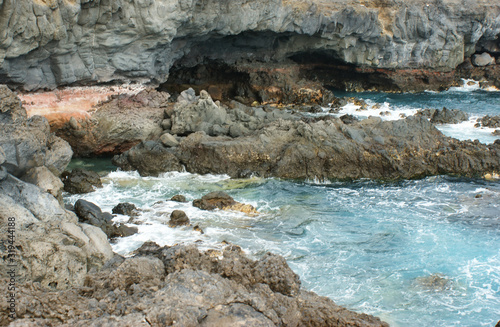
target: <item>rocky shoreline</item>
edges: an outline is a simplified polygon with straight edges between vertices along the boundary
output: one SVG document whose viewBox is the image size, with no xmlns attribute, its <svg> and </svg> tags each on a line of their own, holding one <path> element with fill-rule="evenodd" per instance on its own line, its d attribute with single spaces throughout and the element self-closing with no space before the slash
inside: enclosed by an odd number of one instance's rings
<svg viewBox="0 0 500 327">
<path fill-rule="evenodd" d="M 336 305 L 333 301 L 302 289 L 298 277 L 288 266 L 284 258 L 269 253 L 256 261 L 247 258 L 238 246 L 228 244 L 222 252 L 200 252 L 195 245 L 179 245 L 162 248 L 153 243 L 146 243 L 128 259 L 113 253 L 108 237 L 121 237 L 130 231 L 114 225 L 101 213 L 103 220 L 96 220 L 99 215 L 90 203 L 77 203 L 72 212 L 62 206 L 61 193 L 63 186 L 60 177 L 71 159 L 72 151 L 68 143 L 51 133 L 48 121 L 39 115 L 28 118 L 20 100 L 6 87 L 0 87 L 1 124 L 0 137 L 2 146 L 0 150 L 0 214 L 2 235 L 14 235 L 2 240 L 0 248 L 3 266 L 11 265 L 11 270 L 2 269 L 0 289 L 4 294 L 14 293 L 14 315 L 11 302 L 0 302 L 0 324 L 12 326 L 83 326 L 96 325 L 117 326 L 232 326 L 240 324 L 249 326 L 389 326 L 378 318 L 353 312 Z M 85 192 L 84 180 L 95 182 L 92 175 L 75 176 L 75 172 L 62 177 L 67 187 L 75 191 L 81 187 Z M 256 210 L 224 197 L 224 203 L 240 210 Z M 209 209 L 213 206 L 214 196 L 200 199 L 199 206 Z"/>
</svg>

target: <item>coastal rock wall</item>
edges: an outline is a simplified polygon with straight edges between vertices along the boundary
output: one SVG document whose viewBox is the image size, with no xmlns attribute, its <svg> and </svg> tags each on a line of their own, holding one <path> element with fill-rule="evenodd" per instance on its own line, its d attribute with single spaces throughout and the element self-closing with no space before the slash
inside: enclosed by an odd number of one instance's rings
<svg viewBox="0 0 500 327">
<path fill-rule="evenodd" d="M 166 0 L 32 0 L 28 1 L 2 0 L 0 6 L 0 82 L 19 86 L 27 90 L 74 84 L 92 84 L 113 81 L 141 81 L 159 83 L 166 81 L 172 66 L 191 67 L 209 60 L 221 61 L 233 65 L 243 61 L 267 63 L 280 62 L 285 65 L 288 58 L 318 53 L 326 57 L 328 62 L 335 62 L 363 67 L 391 69 L 412 68 L 446 71 L 452 70 L 477 51 L 488 51 L 494 55 L 498 45 L 496 38 L 500 33 L 500 4 L 491 1 L 421 0 L 413 1 L 391 0 L 369 1 L 328 1 L 264 0 L 260 1 Z"/>
</svg>

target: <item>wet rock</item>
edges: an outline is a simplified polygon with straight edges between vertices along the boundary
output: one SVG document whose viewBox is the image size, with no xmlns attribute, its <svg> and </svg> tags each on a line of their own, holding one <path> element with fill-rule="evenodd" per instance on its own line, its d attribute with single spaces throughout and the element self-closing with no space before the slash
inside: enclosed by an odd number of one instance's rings
<svg viewBox="0 0 500 327">
<path fill-rule="evenodd" d="M 119 203 L 119 204 L 115 206 L 112 210 L 113 215 L 114 214 L 118 214 L 130 216 L 135 216 L 138 214 L 138 210 L 136 206 L 134 204 L 130 203 Z"/>
<path fill-rule="evenodd" d="M 480 127 L 480 126 L 484 127 L 495 128 L 500 128 L 500 116 L 491 116 L 487 115 L 485 116 L 477 119 L 477 123 L 480 125 L 475 127 Z"/>
<path fill-rule="evenodd" d="M 64 190 L 69 193 L 76 194 L 82 194 L 92 192 L 94 191 L 94 187 L 102 187 L 101 179 L 100 179 L 99 175 L 95 172 L 79 168 L 75 168 L 70 172 L 66 172 L 62 174 L 62 181 L 64 184 Z"/>
<path fill-rule="evenodd" d="M 118 166 L 125 170 L 137 170 L 143 176 L 156 176 L 161 173 L 171 171 L 180 171 L 182 166 L 176 156 L 160 143 L 153 141 L 146 141 L 148 142 L 143 142 L 126 152 L 118 156 L 113 157 L 112 162 L 113 164 Z"/>
<path fill-rule="evenodd" d="M 492 134 L 492 135 L 496 136 L 500 136 L 500 130 L 496 129 L 498 130 L 493 131 Z"/>
<path fill-rule="evenodd" d="M 420 277 L 416 278 L 416 283 L 420 286 L 428 290 L 433 291 L 443 291 L 451 288 L 452 284 L 452 283 L 449 279 L 444 276 L 440 274 L 432 274 L 432 275 L 424 277 Z"/>
<path fill-rule="evenodd" d="M 484 52 L 480 54 L 476 54 L 472 56 L 472 62 L 475 66 L 482 67 L 495 64 L 495 58 L 490 55 L 489 53 L 485 52 Z"/>
<path fill-rule="evenodd" d="M 183 195 L 177 194 L 179 195 L 175 195 L 169 200 L 173 201 L 180 202 L 182 203 L 187 202 L 186 197 Z"/>
<path fill-rule="evenodd" d="M 129 236 L 137 233 L 138 229 L 135 227 L 129 227 L 121 223 L 113 224 L 112 220 L 113 216 L 109 213 L 105 212 L 102 212 L 100 208 L 96 205 L 90 202 L 80 199 L 74 204 L 75 212 L 81 222 L 90 224 L 99 228 L 111 239 L 113 238 L 120 237 Z"/>
<path fill-rule="evenodd" d="M 416 115 L 426 117 L 433 123 L 440 124 L 456 124 L 469 119 L 468 114 L 458 109 L 448 109 L 444 106 L 442 110 L 436 109 L 423 109 L 418 111 Z"/>
<path fill-rule="evenodd" d="M 169 223 L 170 228 L 171 227 L 176 227 L 180 226 L 189 225 L 190 221 L 185 212 L 181 210 L 175 210 L 171 213 Z"/>
<path fill-rule="evenodd" d="M 216 191 L 203 196 L 201 199 L 197 199 L 193 201 L 193 206 L 197 207 L 203 210 L 213 210 L 217 209 L 224 210 L 240 211 L 251 215 L 258 214 L 257 210 L 252 206 L 247 204 L 243 204 L 236 201 L 230 196 L 226 192 Z"/>
<path fill-rule="evenodd" d="M 172 135 L 168 133 L 164 133 L 160 138 L 161 143 L 165 146 L 168 147 L 174 147 L 178 145 L 179 143 L 176 138 Z"/>
</svg>

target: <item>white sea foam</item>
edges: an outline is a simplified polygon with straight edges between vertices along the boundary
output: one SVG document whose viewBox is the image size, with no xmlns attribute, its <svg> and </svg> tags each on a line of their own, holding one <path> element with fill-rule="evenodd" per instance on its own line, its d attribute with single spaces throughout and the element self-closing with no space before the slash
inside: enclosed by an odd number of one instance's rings
<svg viewBox="0 0 500 327">
<path fill-rule="evenodd" d="M 480 90 L 492 92 L 496 92 L 500 91 L 499 89 L 494 86 L 482 87 L 480 84 L 480 82 L 472 79 L 462 79 L 464 85 L 456 87 L 451 87 L 445 92 L 472 92 Z"/>
</svg>

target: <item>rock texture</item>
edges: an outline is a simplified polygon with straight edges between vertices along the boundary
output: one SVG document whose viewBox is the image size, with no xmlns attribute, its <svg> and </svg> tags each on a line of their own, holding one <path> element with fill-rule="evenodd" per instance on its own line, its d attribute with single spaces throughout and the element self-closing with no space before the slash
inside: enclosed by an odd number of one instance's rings
<svg viewBox="0 0 500 327">
<path fill-rule="evenodd" d="M 216 1 L 190 1 L 168 0 L 131 2 L 122 0 L 104 1 L 75 0 L 71 1 L 25 1 L 3 0 L 0 4 L 0 82 L 19 85 L 29 90 L 79 83 L 100 83 L 112 81 L 142 81 L 165 82 L 172 67 L 193 67 L 208 60 L 219 61 L 232 65 L 241 61 L 270 63 L 260 74 L 263 79 L 272 77 L 274 63 L 283 68 L 286 62 L 294 60 L 304 63 L 317 63 L 321 57 L 324 63 L 340 63 L 340 69 L 351 64 L 364 69 L 405 69 L 410 76 L 413 69 L 437 72 L 453 69 L 477 51 L 492 53 L 497 45 L 495 38 L 500 32 L 500 6 L 497 2 L 468 0 L 422 1 L 385 0 L 381 1 L 308 0 Z"/>
<path fill-rule="evenodd" d="M 232 177 L 247 177 L 254 175 L 265 177 L 273 176 L 284 178 L 354 179 L 363 178 L 385 179 L 416 178 L 432 175 L 451 174 L 477 176 L 500 171 L 500 144 L 485 145 L 468 141 L 460 141 L 445 136 L 426 118 L 418 116 L 395 121 L 382 121 L 379 117 L 358 121 L 347 117 L 335 118 L 331 116 L 308 118 L 276 109 L 259 107 L 251 108 L 240 104 L 232 109 L 226 109 L 226 121 L 224 125 L 195 125 L 176 147 L 167 148 L 158 141 L 150 141 L 139 145 L 113 159 L 114 164 L 127 170 L 138 170 L 141 175 L 156 175 L 162 172 L 177 170 L 182 167 L 191 172 L 204 174 L 209 173 L 228 174 Z M 426 113 L 435 123 L 458 122 L 467 118 L 459 111 L 445 109 Z M 172 120 L 184 119 L 191 123 L 193 115 L 184 118 L 173 111 Z M 232 126 L 237 126 L 246 132 L 237 135 L 231 134 Z M 220 126 L 226 132 L 214 133 Z"/>
<path fill-rule="evenodd" d="M 316 326 L 363 326 L 367 327 L 388 326 L 377 318 L 353 312 L 338 306 L 331 300 L 301 289 L 298 277 L 288 266 L 282 257 L 267 253 L 262 259 L 255 261 L 246 258 L 236 246 L 228 246 L 219 258 L 201 252 L 194 246 L 160 247 L 153 243 L 146 243 L 137 252 L 135 257 L 125 259 L 117 256 L 101 271 L 89 274 L 84 288 L 55 292 L 48 292 L 35 283 L 19 288 L 18 318 L 17 324 L 37 323 L 41 324 L 86 326 L 93 325 L 120 326 Z M 5 310 L 1 310 L 0 321 L 2 325 L 8 322 Z M 2 301 L 0 307 L 5 309 L 6 302 Z M 0 288 L 5 291 L 3 282 Z"/>
<path fill-rule="evenodd" d="M 102 187 L 100 176 L 96 172 L 83 169 L 79 168 L 75 168 L 70 172 L 64 172 L 61 177 L 63 182 L 65 191 L 74 194 L 82 194 L 92 192 L 94 191 L 94 187 Z"/>
</svg>

